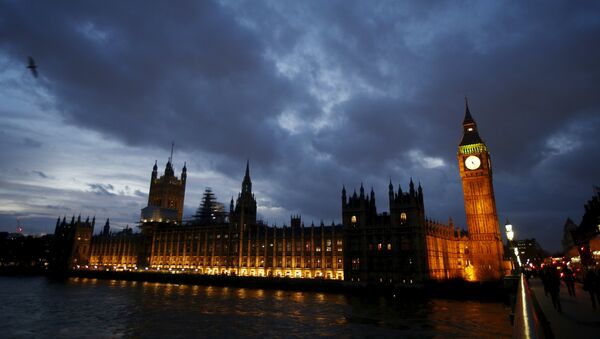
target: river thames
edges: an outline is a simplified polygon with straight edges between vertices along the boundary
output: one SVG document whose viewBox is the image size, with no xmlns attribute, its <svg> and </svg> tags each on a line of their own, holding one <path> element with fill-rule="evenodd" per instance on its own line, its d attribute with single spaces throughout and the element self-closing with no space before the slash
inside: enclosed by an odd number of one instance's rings
<svg viewBox="0 0 600 339">
<path fill-rule="evenodd" d="M 509 307 L 499 302 L 492 302 L 434 299 L 400 299 L 392 302 L 376 297 L 349 297 L 341 294 L 208 286 L 74 278 L 62 282 L 52 281 L 42 277 L 0 277 L 0 337 L 18 338 L 23 337 L 196 337 L 407 337 L 423 338 L 448 337 L 510 337 Z"/>
</svg>

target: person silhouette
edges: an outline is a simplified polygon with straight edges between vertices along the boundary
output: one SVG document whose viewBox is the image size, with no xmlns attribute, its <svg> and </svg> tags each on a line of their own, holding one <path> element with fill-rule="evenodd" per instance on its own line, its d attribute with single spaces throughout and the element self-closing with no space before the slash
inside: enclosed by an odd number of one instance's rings
<svg viewBox="0 0 600 339">
<path fill-rule="evenodd" d="M 600 303 L 600 296 L 598 293 L 599 283 L 599 279 L 598 275 L 593 271 L 595 270 L 590 269 L 585 276 L 583 284 L 583 290 L 589 292 L 592 303 L 592 306 L 595 310 L 597 307 L 596 299 L 598 299 L 598 303 Z"/>
<path fill-rule="evenodd" d="M 551 296 L 553 306 L 558 312 L 562 312 L 560 300 L 559 296 L 560 290 L 560 285 L 561 283 L 560 278 L 560 274 L 555 266 L 548 269 L 547 276 L 546 278 L 548 285 L 548 290 Z"/>
<path fill-rule="evenodd" d="M 575 287 L 574 280 L 575 282 L 573 271 L 567 266 L 566 265 L 562 271 L 563 273 L 563 280 L 564 280 L 568 290 L 569 296 L 571 296 L 575 297 Z"/>
</svg>

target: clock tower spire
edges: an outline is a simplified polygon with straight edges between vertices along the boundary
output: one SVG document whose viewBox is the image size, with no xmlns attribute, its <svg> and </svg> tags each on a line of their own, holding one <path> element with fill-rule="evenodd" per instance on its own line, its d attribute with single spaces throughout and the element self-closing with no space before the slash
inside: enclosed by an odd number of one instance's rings
<svg viewBox="0 0 600 339">
<path fill-rule="evenodd" d="M 461 146 L 472 144 L 484 143 L 479 135 L 476 124 L 474 120 L 471 115 L 468 104 L 468 100 L 465 96 L 465 117 L 463 121 L 463 136 L 460 145 Z"/>
<path fill-rule="evenodd" d="M 465 117 L 463 123 L 463 134 L 458 149 L 458 164 L 463 188 L 467 227 L 469 234 L 469 264 L 466 268 L 468 280 L 486 281 L 500 279 L 504 272 L 503 260 L 504 255 L 495 201 L 492 178 L 492 169 L 490 155 L 486 145 L 478 133 L 477 125 L 470 112 L 467 99 L 465 97 Z"/>
</svg>

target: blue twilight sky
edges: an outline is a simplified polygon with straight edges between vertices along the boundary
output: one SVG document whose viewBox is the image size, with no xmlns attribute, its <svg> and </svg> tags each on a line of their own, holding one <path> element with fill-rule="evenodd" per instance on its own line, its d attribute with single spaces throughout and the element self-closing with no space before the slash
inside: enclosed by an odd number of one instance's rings
<svg viewBox="0 0 600 339">
<path fill-rule="evenodd" d="M 52 232 L 57 216 L 77 214 L 108 218 L 119 228 L 136 222 L 146 201 L 151 169 L 156 159 L 163 170 L 173 140 L 175 144 L 174 165 L 178 173 L 186 160 L 189 172 L 184 214 L 192 215 L 206 186 L 211 187 L 221 202 L 226 202 L 239 191 L 246 160 L 250 158 L 252 178 L 261 216 L 270 223 L 289 223 L 289 214 L 301 213 L 305 222 L 340 222 L 340 191 L 343 184 L 351 191 L 362 183 L 375 189 L 379 211 L 387 211 L 387 185 L 390 180 L 407 188 L 410 177 L 423 184 L 427 216 L 444 222 L 451 216 L 459 226 L 466 223 L 456 157 L 464 111 L 464 95 L 469 96 L 471 111 L 492 154 L 497 205 L 501 223 L 508 217 L 515 226 L 517 238 L 536 237 L 546 249 L 559 250 L 564 221 L 568 216 L 579 222 L 593 186 L 600 184 L 600 3 L 556 1 L 274 1 L 66 1 L 4 1 L 0 2 L 0 231 L 13 231 L 19 217 L 27 233 Z M 29 55 L 37 61 L 40 76 L 34 79 L 25 66 Z"/>
</svg>

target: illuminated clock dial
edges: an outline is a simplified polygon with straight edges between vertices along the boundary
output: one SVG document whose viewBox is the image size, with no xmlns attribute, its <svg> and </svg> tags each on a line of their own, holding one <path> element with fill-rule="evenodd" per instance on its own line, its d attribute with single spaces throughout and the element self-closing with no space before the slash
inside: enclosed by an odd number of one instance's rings
<svg viewBox="0 0 600 339">
<path fill-rule="evenodd" d="M 466 165 L 467 169 L 472 170 L 478 169 L 481 165 L 481 161 L 479 157 L 472 155 L 465 159 L 465 167 Z"/>
</svg>

